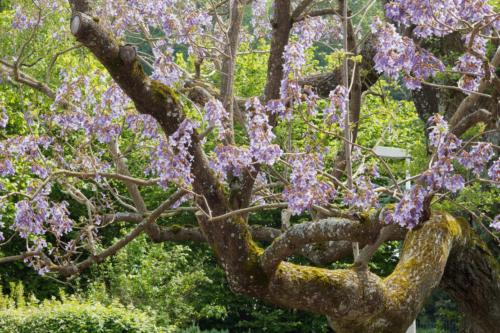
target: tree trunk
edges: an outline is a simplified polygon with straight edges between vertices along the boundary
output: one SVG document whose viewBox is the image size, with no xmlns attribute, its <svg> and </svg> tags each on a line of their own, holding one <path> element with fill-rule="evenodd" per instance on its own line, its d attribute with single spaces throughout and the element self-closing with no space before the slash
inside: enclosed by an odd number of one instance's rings
<svg viewBox="0 0 500 333">
<path fill-rule="evenodd" d="M 469 227 L 467 237 L 463 237 L 462 241 L 457 244 L 452 251 L 439 287 L 447 292 L 457 304 L 461 313 L 465 314 L 465 332 L 482 333 L 494 332 L 500 330 L 500 266 L 497 260 L 491 253 L 485 244 L 473 230 Z M 469 225 L 464 218 L 456 218 L 464 221 L 460 225 Z"/>
</svg>

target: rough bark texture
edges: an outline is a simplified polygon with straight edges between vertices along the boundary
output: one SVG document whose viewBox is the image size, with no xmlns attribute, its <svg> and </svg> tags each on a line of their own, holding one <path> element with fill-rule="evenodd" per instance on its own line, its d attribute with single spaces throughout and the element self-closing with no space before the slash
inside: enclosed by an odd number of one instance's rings
<svg viewBox="0 0 500 333">
<path fill-rule="evenodd" d="M 374 85 L 380 76 L 381 75 L 374 70 L 374 63 L 373 59 L 376 54 L 375 45 L 377 36 L 370 34 L 363 44 L 359 53 L 362 57 L 362 61 L 361 65 L 357 64 L 360 68 L 360 73 L 363 73 L 359 79 L 361 84 L 361 92 L 364 92 Z M 330 92 L 336 88 L 342 82 L 341 77 L 341 72 L 340 68 L 335 68 L 334 70 L 325 73 L 311 74 L 306 76 L 298 82 L 302 85 L 308 85 L 313 87 L 316 94 L 324 98 L 328 98 Z M 352 70 L 352 64 L 350 66 Z"/>
<path fill-rule="evenodd" d="M 447 292 L 457 304 L 461 313 L 467 314 L 463 332 L 480 333 L 487 333 L 496 331 L 500 322 L 500 265 L 485 244 L 473 230 L 469 229 L 468 234 L 455 245 L 450 255 L 444 274 L 440 283 L 440 287 Z M 465 219 L 460 218 L 461 225 L 469 225 Z"/>
<path fill-rule="evenodd" d="M 364 322 L 341 319 L 337 320 L 328 317 L 332 326 L 339 333 L 346 332 L 405 332 L 441 279 L 441 287 L 450 293 L 463 313 L 473 318 L 473 332 L 493 332 L 493 328 L 500 324 L 499 305 L 499 290 L 500 266 L 481 240 L 470 227 L 464 218 L 455 218 L 444 212 L 433 212 L 433 215 L 421 230 L 409 232 L 405 240 L 401 260 L 393 273 L 383 281 L 388 293 L 387 302 L 382 311 Z"/>
</svg>

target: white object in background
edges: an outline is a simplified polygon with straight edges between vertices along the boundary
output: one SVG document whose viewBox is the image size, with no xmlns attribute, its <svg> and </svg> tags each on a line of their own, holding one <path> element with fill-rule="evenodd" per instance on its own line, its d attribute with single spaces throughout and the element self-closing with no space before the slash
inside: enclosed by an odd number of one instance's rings
<svg viewBox="0 0 500 333">
<path fill-rule="evenodd" d="M 408 329 L 406 333 L 416 333 L 416 321 L 413 321 L 413 322 L 409 328 Z"/>
<path fill-rule="evenodd" d="M 397 148 L 385 147 L 379 146 L 375 148 L 375 153 L 381 157 L 396 159 L 405 159 L 409 167 L 409 165 L 411 157 L 412 156 L 407 153 L 407 151 L 403 149 Z M 411 188 L 411 181 L 409 181 L 405 183 L 405 194 L 409 192 Z M 407 169 L 406 175 L 406 179 L 410 178 L 409 169 Z"/>
<path fill-rule="evenodd" d="M 408 166 L 409 166 L 411 157 L 406 150 L 397 148 L 383 147 L 378 146 L 375 150 L 375 153 L 381 157 L 396 159 L 405 159 Z M 406 333 L 416 333 L 416 321 L 414 321 L 408 329 Z M 409 192 L 411 188 L 411 181 L 405 182 L 405 194 Z M 407 168 L 406 175 L 406 179 L 410 178 L 409 170 Z"/>
<path fill-rule="evenodd" d="M 383 157 L 397 159 L 402 159 L 411 158 L 411 156 L 407 154 L 406 150 L 403 149 L 386 147 L 379 146 L 375 148 L 375 153 L 380 156 Z"/>
</svg>

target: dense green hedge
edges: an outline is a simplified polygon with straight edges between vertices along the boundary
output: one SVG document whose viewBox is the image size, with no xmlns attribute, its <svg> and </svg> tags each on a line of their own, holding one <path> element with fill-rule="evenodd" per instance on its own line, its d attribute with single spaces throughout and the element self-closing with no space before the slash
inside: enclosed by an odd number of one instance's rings
<svg viewBox="0 0 500 333">
<path fill-rule="evenodd" d="M 77 332 L 169 332 L 172 330 L 157 327 L 152 324 L 153 320 L 141 313 L 135 311 L 131 311 L 123 307 L 118 302 L 113 306 L 106 307 L 99 303 L 82 302 L 81 300 L 71 300 L 64 303 L 46 301 L 39 306 L 31 306 L 25 309 L 11 309 L 0 311 L 0 332 L 19 333 L 66 332 L 70 333 Z"/>
<path fill-rule="evenodd" d="M 68 298 L 64 292 L 60 290 L 61 301 L 54 299 L 41 302 L 32 294 L 27 300 L 24 294 L 24 286 L 21 281 L 17 284 L 10 283 L 11 295 L 4 295 L 0 284 L 0 333 L 42 333 L 55 332 L 59 333 L 90 332 L 124 333 L 137 332 L 182 333 L 230 333 L 222 330 L 201 331 L 199 327 L 193 326 L 186 329 L 179 329 L 174 326 L 162 327 L 155 326 L 156 319 L 132 307 L 125 307 L 117 301 L 105 305 L 94 298 L 89 299 L 72 295 Z"/>
<path fill-rule="evenodd" d="M 173 328 L 161 328 L 154 325 L 154 319 L 135 309 L 125 307 L 119 303 L 115 302 L 107 306 L 95 301 L 90 301 L 73 296 L 68 298 L 61 292 L 62 301 L 52 300 L 46 300 L 40 303 L 34 296 L 26 300 L 23 295 L 22 284 L 11 286 L 12 293 L 10 297 L 2 294 L 0 289 L 0 332 L 18 333 L 75 332 L 121 332 L 173 332 Z"/>
<path fill-rule="evenodd" d="M 178 329 L 174 330 L 174 333 L 229 333 L 229 331 L 227 330 L 215 330 L 217 329 L 207 330 L 201 331 L 199 327 L 197 326 L 193 326 L 187 329 Z"/>
</svg>

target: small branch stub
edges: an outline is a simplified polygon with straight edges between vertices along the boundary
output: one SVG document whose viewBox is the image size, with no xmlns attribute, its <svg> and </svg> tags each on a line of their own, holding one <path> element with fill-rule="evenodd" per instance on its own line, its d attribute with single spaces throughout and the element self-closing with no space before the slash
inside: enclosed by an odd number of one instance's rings
<svg viewBox="0 0 500 333">
<path fill-rule="evenodd" d="M 75 36 L 76 36 L 81 26 L 81 20 L 82 22 L 81 16 L 79 13 L 75 13 L 77 14 L 74 14 L 71 20 L 70 27 L 71 33 Z"/>
<path fill-rule="evenodd" d="M 123 61 L 126 63 L 134 62 L 135 61 L 137 56 L 137 52 L 135 48 L 131 45 L 127 44 L 123 46 L 120 51 L 120 55 Z"/>
</svg>

